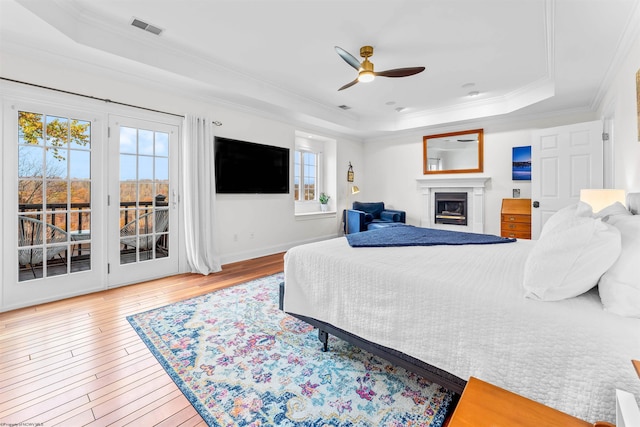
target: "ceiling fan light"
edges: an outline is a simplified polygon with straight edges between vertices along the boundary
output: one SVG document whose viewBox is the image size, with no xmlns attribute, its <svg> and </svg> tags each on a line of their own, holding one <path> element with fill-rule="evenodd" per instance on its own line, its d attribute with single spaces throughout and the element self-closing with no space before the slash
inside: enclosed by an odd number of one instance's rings
<svg viewBox="0 0 640 427">
<path fill-rule="evenodd" d="M 375 77 L 374 73 L 371 71 L 364 70 L 359 73 L 358 77 L 358 81 L 364 83 L 373 81 Z"/>
</svg>

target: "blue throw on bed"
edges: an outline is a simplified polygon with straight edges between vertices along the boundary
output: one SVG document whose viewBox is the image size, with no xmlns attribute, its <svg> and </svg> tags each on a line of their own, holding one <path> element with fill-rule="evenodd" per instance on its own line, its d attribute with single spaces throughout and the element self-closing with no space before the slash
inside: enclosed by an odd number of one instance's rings
<svg viewBox="0 0 640 427">
<path fill-rule="evenodd" d="M 357 233 L 345 235 L 351 247 L 387 247 L 410 246 L 455 245 L 468 245 L 504 243 L 515 242 L 515 238 L 507 238 L 494 235 L 434 229 L 403 225 L 383 228 Z"/>
</svg>

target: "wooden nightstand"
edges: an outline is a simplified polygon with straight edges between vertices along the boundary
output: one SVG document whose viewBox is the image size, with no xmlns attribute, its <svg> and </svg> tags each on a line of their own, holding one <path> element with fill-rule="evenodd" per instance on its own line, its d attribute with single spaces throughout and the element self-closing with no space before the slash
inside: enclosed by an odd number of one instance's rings
<svg viewBox="0 0 640 427">
<path fill-rule="evenodd" d="M 449 422 L 448 427 L 539 427 L 543 426 L 552 427 L 593 427 L 594 425 L 544 405 L 475 378 L 471 377 L 466 385 L 459 402 Z M 596 423 L 595 426 L 613 426 L 608 423 Z"/>
<path fill-rule="evenodd" d="M 501 211 L 501 236 L 504 237 L 526 239 L 531 239 L 531 199 L 503 199 Z"/>
</svg>

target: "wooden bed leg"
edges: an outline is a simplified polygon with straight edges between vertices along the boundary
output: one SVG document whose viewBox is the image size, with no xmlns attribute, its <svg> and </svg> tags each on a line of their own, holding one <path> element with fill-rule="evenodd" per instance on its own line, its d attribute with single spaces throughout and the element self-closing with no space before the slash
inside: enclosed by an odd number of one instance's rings
<svg viewBox="0 0 640 427">
<path fill-rule="evenodd" d="M 318 333 L 318 338 L 322 343 L 323 344 L 322 351 L 327 353 L 328 349 L 328 340 L 329 334 L 325 331 L 319 328 Z"/>
</svg>

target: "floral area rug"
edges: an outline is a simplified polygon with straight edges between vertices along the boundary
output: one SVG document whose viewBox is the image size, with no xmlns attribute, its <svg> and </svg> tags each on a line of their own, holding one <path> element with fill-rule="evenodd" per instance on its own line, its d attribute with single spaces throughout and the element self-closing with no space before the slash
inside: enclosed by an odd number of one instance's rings
<svg viewBox="0 0 640 427">
<path fill-rule="evenodd" d="M 329 352 L 322 352 L 315 328 L 278 310 L 278 288 L 284 277 L 281 273 L 128 317 L 130 323 L 163 367 L 207 423 L 213 426 L 420 426 L 441 427 L 451 403 L 452 394 L 443 388 L 341 340 L 331 336 Z"/>
</svg>

